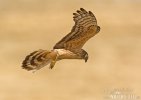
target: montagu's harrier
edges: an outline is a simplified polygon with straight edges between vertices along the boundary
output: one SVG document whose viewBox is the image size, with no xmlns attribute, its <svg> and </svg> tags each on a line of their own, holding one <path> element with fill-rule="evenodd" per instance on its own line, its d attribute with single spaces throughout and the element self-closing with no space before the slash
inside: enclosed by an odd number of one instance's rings
<svg viewBox="0 0 141 100">
<path fill-rule="evenodd" d="M 84 50 L 82 48 L 85 43 L 92 37 L 96 35 L 100 30 L 100 28 L 97 24 L 97 21 L 94 15 L 91 11 L 86 11 L 85 9 L 81 8 L 79 9 L 81 10 L 77 10 L 76 13 L 73 13 L 73 19 L 75 23 L 75 24 L 72 29 L 70 33 L 68 34 L 57 43 L 56 44 L 51 51 L 39 49 L 39 50 L 33 52 L 27 56 L 26 57 L 22 64 L 22 68 L 26 69 L 27 70 L 37 70 L 43 67 L 48 64 L 50 64 L 50 68 L 52 69 L 57 61 L 64 59 L 84 59 L 86 63 L 88 59 L 88 53 Z"/>
</svg>

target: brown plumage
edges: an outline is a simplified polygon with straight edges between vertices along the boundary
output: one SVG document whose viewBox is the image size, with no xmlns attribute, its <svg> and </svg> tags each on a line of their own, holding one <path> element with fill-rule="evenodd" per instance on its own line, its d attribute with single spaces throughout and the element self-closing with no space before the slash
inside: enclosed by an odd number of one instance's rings
<svg viewBox="0 0 141 100">
<path fill-rule="evenodd" d="M 90 11 L 87 12 L 85 9 L 81 8 L 79 9 L 81 10 L 77 10 L 76 13 L 73 13 L 73 19 L 75 23 L 75 24 L 72 29 L 70 33 L 68 34 L 57 43 L 56 44 L 51 51 L 43 50 L 40 49 L 40 50 L 34 52 L 27 56 L 26 57 L 22 64 L 22 67 L 27 70 L 37 70 L 41 68 L 50 63 L 50 68 L 53 68 L 56 62 L 57 61 L 63 59 L 84 59 L 85 61 L 85 63 L 88 59 L 88 53 L 84 50 L 82 48 L 85 43 L 92 37 L 97 34 L 100 30 L 100 28 L 97 24 L 97 21 L 93 13 Z"/>
</svg>

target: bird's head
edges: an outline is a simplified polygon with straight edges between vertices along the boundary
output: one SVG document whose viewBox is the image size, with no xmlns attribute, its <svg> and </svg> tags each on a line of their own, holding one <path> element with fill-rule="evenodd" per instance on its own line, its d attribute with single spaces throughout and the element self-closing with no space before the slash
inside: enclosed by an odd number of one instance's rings
<svg viewBox="0 0 141 100">
<path fill-rule="evenodd" d="M 101 28 L 100 27 L 100 26 L 97 26 L 96 34 L 97 32 L 98 34 Z"/>
<path fill-rule="evenodd" d="M 88 54 L 89 53 L 85 54 L 84 59 L 86 63 L 88 59 Z"/>
<path fill-rule="evenodd" d="M 84 50 L 82 50 L 81 56 L 83 57 L 81 58 L 85 60 L 86 63 L 88 59 L 88 53 Z"/>
</svg>

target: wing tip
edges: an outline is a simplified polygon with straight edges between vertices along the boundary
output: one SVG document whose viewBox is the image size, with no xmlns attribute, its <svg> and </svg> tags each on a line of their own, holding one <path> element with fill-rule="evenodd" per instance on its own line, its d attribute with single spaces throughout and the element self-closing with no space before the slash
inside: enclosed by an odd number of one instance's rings
<svg viewBox="0 0 141 100">
<path fill-rule="evenodd" d="M 91 16 L 95 16 L 94 15 L 90 10 L 89 13 Z"/>
<path fill-rule="evenodd" d="M 78 10 L 75 12 L 79 13 L 82 11 Z"/>
<path fill-rule="evenodd" d="M 81 8 L 79 9 L 83 12 L 87 12 L 84 8 Z"/>
<path fill-rule="evenodd" d="M 86 9 L 82 8 L 80 8 L 81 11 L 82 9 L 82 11 Z"/>
</svg>

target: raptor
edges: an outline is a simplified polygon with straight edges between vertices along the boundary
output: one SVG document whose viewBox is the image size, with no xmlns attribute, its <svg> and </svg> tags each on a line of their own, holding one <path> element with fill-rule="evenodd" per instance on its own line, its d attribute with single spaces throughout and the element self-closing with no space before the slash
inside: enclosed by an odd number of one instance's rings
<svg viewBox="0 0 141 100">
<path fill-rule="evenodd" d="M 49 68 L 53 68 L 57 60 L 58 61 L 64 59 L 83 59 L 86 63 L 88 59 L 88 53 L 83 49 L 82 48 L 87 41 L 94 36 L 100 31 L 100 26 L 97 25 L 97 21 L 95 16 L 94 15 L 91 11 L 86 11 L 85 9 L 81 8 L 79 9 L 81 10 L 77 10 L 74 14 L 73 12 L 73 19 L 75 23 L 75 24 L 72 28 L 69 34 L 68 34 L 64 37 L 57 43 L 55 45 L 52 50 L 44 50 L 40 49 L 31 53 L 27 56 L 26 57 L 22 64 L 22 68 L 23 68 L 29 71 L 32 70 L 38 70 L 47 65 L 50 64 Z"/>
</svg>

